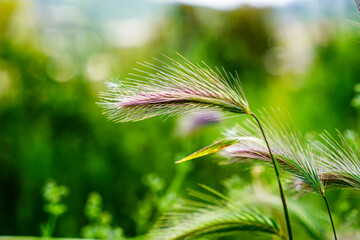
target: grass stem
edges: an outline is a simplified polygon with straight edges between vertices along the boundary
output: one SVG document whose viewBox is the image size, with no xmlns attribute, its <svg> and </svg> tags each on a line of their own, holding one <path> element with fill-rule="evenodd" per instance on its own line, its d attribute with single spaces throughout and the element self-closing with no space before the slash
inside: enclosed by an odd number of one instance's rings
<svg viewBox="0 0 360 240">
<path fill-rule="evenodd" d="M 326 204 L 327 208 L 327 209 L 331 223 L 333 231 L 334 237 L 335 240 L 337 240 L 337 237 L 335 228 L 331 213 L 328 202 L 326 198 L 325 194 L 322 194 L 322 196 Z"/>
<path fill-rule="evenodd" d="M 262 126 L 259 120 L 254 113 L 251 113 L 252 117 L 253 116 L 257 123 L 260 129 L 267 147 L 272 160 L 273 165 L 275 170 L 276 175 L 281 198 L 284 212 L 289 240 L 293 240 L 292 232 L 291 227 L 289 215 L 286 202 L 285 196 L 280 179 L 280 169 L 278 165 L 278 163 L 276 159 L 273 155 L 266 137 Z"/>
</svg>

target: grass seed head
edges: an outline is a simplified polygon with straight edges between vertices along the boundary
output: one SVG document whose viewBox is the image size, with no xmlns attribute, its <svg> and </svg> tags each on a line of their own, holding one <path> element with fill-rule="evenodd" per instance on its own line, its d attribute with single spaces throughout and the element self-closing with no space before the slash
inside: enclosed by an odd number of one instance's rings
<svg viewBox="0 0 360 240">
<path fill-rule="evenodd" d="M 156 59 L 158 64 L 147 63 L 147 62 L 140 64 L 147 69 L 146 71 L 135 69 L 136 74 L 131 74 L 134 78 L 129 78 L 125 81 L 109 84 L 108 91 L 102 94 L 100 104 L 108 118 L 116 122 L 137 121 L 160 115 L 176 115 L 200 109 L 205 110 L 212 110 L 230 112 L 244 114 L 251 114 L 250 110 L 239 81 L 238 77 L 227 73 L 225 70 L 212 69 L 204 63 L 200 65 L 195 65 L 183 57 L 184 63 L 178 62 L 168 57 L 165 57 L 171 62 L 167 63 Z"/>
<path fill-rule="evenodd" d="M 279 112 L 273 111 L 277 118 L 272 118 L 270 114 L 266 112 L 262 114 L 262 121 L 264 124 L 264 130 L 268 138 L 269 143 L 274 155 L 278 162 L 280 167 L 285 171 L 291 174 L 303 183 L 309 185 L 315 191 L 323 195 L 326 187 L 322 177 L 324 172 L 318 155 L 311 144 L 302 136 L 300 132 L 296 131 L 292 124 L 286 122 L 284 117 L 279 117 Z M 266 143 L 262 140 L 261 133 L 256 131 L 256 127 L 253 122 L 249 121 L 247 123 L 237 127 L 228 134 L 227 137 L 241 136 L 246 137 L 253 136 L 253 141 L 250 137 L 245 141 L 240 141 L 236 144 L 226 149 L 224 155 L 228 157 L 225 163 L 240 163 L 246 160 L 255 160 L 258 162 L 271 164 L 272 160 L 267 150 Z"/>
</svg>

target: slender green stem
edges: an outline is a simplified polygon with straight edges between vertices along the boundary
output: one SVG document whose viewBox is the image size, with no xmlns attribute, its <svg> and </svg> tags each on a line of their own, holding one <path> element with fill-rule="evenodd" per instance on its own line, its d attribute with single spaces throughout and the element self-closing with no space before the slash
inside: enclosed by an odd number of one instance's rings
<svg viewBox="0 0 360 240">
<path fill-rule="evenodd" d="M 293 240 L 292 232 L 291 227 L 289 215 L 286 202 L 285 196 L 280 179 L 280 169 L 278 165 L 278 163 L 276 159 L 273 155 L 266 137 L 262 126 L 259 120 L 254 113 L 251 113 L 252 117 L 253 116 L 257 123 L 260 129 L 263 136 L 265 142 L 267 146 L 273 164 L 277 179 L 280 195 L 282 202 L 284 212 L 289 240 Z"/>
<path fill-rule="evenodd" d="M 49 218 L 48 224 L 49 228 L 49 237 L 52 237 L 55 229 L 57 219 L 57 215 L 53 215 L 51 214 Z"/>
<path fill-rule="evenodd" d="M 327 207 L 327 209 L 331 223 L 333 231 L 334 237 L 335 240 L 337 240 L 337 237 L 335 228 L 331 213 L 328 202 L 326 198 L 325 194 L 322 194 L 322 195 Z"/>
</svg>

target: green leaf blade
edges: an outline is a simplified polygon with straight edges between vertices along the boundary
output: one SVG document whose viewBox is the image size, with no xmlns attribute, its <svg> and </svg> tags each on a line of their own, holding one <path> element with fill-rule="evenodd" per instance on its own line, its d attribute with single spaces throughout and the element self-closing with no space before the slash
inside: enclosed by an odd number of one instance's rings
<svg viewBox="0 0 360 240">
<path fill-rule="evenodd" d="M 230 146 L 240 141 L 239 140 L 238 138 L 227 138 L 214 143 L 201 149 L 186 157 L 176 162 L 177 163 L 181 163 L 187 161 L 204 156 L 208 155 Z"/>
</svg>

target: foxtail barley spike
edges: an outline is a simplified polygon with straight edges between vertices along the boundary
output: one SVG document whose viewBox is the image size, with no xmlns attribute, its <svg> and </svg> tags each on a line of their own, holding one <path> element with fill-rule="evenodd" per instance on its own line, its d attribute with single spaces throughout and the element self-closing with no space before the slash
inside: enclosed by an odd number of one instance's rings
<svg viewBox="0 0 360 240">
<path fill-rule="evenodd" d="M 201 65 L 196 65 L 184 58 L 184 63 L 180 63 L 166 56 L 171 61 L 168 63 L 155 59 L 161 66 L 146 62 L 141 64 L 147 71 L 135 69 L 138 74 L 130 74 L 135 78 L 129 78 L 125 81 L 110 84 L 110 88 L 107 92 L 102 94 L 102 101 L 100 104 L 108 118 L 116 122 L 137 121 L 160 115 L 176 115 L 188 112 L 195 109 L 200 109 L 217 110 L 243 114 L 250 114 L 249 107 L 238 78 L 228 74 L 223 70 L 213 70 L 204 63 Z M 236 85 L 231 85 L 233 81 Z"/>
<path fill-rule="evenodd" d="M 319 141 L 316 143 L 318 148 L 324 155 L 323 164 L 334 177 L 341 183 L 340 187 L 346 187 L 355 189 L 360 191 L 360 155 L 359 136 L 357 135 L 346 138 L 338 132 L 338 140 L 337 140 L 327 132 L 321 135 L 323 141 L 321 142 Z"/>
<path fill-rule="evenodd" d="M 327 182 L 324 180 L 323 175 L 328 177 L 334 175 L 326 172 L 326 170 L 322 163 L 323 157 L 321 153 L 315 151 L 315 147 L 310 142 L 303 138 L 300 132 L 295 131 L 293 127 L 288 124 L 282 119 L 279 118 L 275 119 L 271 118 L 267 112 L 266 115 L 267 123 L 264 128 L 269 136 L 269 142 L 272 148 L 281 168 L 294 176 L 302 182 L 311 187 L 316 192 L 322 196 L 326 205 L 335 240 L 337 239 L 336 233 L 333 221 L 328 202 L 326 198 L 325 190 Z M 231 131 L 233 133 L 227 136 L 230 137 L 234 137 L 234 132 L 237 135 L 256 136 L 255 141 L 247 136 L 247 141 L 238 141 L 238 143 L 228 148 L 225 154 L 231 158 L 229 163 L 240 162 L 246 159 L 256 160 L 262 162 L 271 162 L 272 159 L 267 150 L 268 143 L 264 142 L 261 143 L 261 136 L 251 131 L 254 127 L 252 122 L 249 122 L 247 126 L 240 128 L 236 131 Z"/>
<path fill-rule="evenodd" d="M 315 154 L 314 149 L 299 132 L 295 131 L 293 126 L 291 126 L 282 119 L 270 117 L 270 114 L 266 113 L 263 118 L 268 120 L 263 120 L 265 130 L 268 136 L 268 140 L 278 161 L 281 168 L 290 173 L 313 188 L 318 193 L 323 194 L 325 190 L 325 185 L 323 181 L 321 181 L 323 171 L 319 156 Z M 229 157 L 228 163 L 241 162 L 242 160 L 249 159 L 256 160 L 267 163 L 271 161 L 265 142 L 262 139 L 261 135 L 253 130 L 256 125 L 252 122 L 248 121 L 247 123 L 232 130 L 227 135 L 227 137 L 243 136 L 246 141 L 242 141 L 226 149 L 224 154 Z"/>
</svg>

